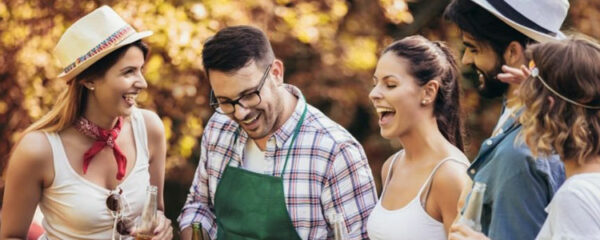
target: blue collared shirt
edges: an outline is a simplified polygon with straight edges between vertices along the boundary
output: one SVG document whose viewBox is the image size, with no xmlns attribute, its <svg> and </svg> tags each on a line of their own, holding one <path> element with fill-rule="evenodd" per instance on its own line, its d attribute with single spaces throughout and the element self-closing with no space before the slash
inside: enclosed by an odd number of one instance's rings
<svg viewBox="0 0 600 240">
<path fill-rule="evenodd" d="M 557 155 L 534 158 L 520 135 L 522 127 L 517 120 L 521 111 L 517 111 L 516 116 L 512 117 L 505 122 L 499 134 L 484 141 L 476 158 L 468 170 L 468 174 L 474 181 L 486 183 L 487 187 L 485 192 L 481 220 L 482 232 L 492 239 L 496 240 L 511 239 L 535 239 L 548 214 L 544 210 L 558 188 L 565 180 L 564 166 Z"/>
</svg>

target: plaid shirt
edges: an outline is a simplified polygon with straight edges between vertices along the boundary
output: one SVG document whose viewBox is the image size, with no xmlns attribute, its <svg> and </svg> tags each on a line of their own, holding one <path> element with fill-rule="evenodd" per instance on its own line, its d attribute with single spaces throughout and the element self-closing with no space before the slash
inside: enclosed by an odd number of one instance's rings
<svg viewBox="0 0 600 240">
<path fill-rule="evenodd" d="M 296 231 L 302 239 L 325 239 L 333 237 L 330 214 L 336 212 L 343 215 L 349 239 L 368 239 L 366 228 L 367 218 L 377 201 L 376 192 L 372 174 L 362 147 L 345 129 L 325 116 L 321 111 L 309 105 L 306 117 L 290 153 L 290 159 L 283 177 L 284 190 L 287 208 Z M 248 138 L 247 133 L 241 129 L 237 142 L 233 143 L 235 131 L 239 128 L 238 124 L 225 115 L 215 113 L 208 122 L 202 137 L 200 159 L 187 200 L 178 219 L 181 230 L 187 227 L 193 222 L 199 221 L 205 229 L 208 229 L 212 238 L 216 239 L 217 227 L 213 208 L 215 193 L 221 176 L 228 160 L 232 157 L 231 166 L 239 167 L 243 158 L 243 151 Z M 267 141 L 265 159 L 272 167 L 263 174 L 280 176 L 295 127 L 307 103 L 303 100 L 299 100 L 292 116 Z M 300 90 L 293 86 L 286 84 L 286 89 L 300 99 L 304 98 Z"/>
</svg>

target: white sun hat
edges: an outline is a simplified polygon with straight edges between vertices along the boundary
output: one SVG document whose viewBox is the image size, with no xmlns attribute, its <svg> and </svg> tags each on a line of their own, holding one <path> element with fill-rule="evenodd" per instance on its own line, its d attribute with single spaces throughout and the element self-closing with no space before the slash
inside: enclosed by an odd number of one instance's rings
<svg viewBox="0 0 600 240">
<path fill-rule="evenodd" d="M 471 0 L 488 11 L 513 28 L 534 40 L 539 42 L 543 42 L 564 39 L 565 35 L 559 30 L 566 17 L 568 12 L 569 4 L 568 0 Z"/>
<path fill-rule="evenodd" d="M 134 29 L 126 22 L 111 8 L 107 6 L 102 6 L 83 17 L 70 26 L 61 37 L 54 50 L 54 54 L 59 60 L 64 70 L 57 77 L 68 81 L 108 54 L 121 47 L 146 37 L 152 35 L 152 31 L 148 31 L 138 32 Z"/>
</svg>

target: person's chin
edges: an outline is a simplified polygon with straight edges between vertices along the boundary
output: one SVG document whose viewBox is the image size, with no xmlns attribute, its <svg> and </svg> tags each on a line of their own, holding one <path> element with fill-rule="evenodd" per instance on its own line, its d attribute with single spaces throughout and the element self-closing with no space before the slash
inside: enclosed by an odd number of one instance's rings
<svg viewBox="0 0 600 240">
<path fill-rule="evenodd" d="M 246 130 L 247 134 L 248 134 L 249 138 L 254 139 L 259 139 L 263 138 L 268 134 L 262 130 L 256 129 L 252 131 L 250 131 Z"/>
<path fill-rule="evenodd" d="M 242 128 L 246 131 L 249 137 L 253 139 L 259 139 L 265 137 L 268 133 L 267 128 L 265 123 L 261 121 L 263 119 L 258 119 L 258 122 L 255 123 L 250 126 L 244 125 L 242 123 Z"/>
<path fill-rule="evenodd" d="M 392 129 L 388 128 L 381 128 L 380 130 L 380 134 L 383 138 L 388 140 L 392 140 L 394 139 L 394 135 Z"/>
<path fill-rule="evenodd" d="M 119 116 L 126 117 L 130 116 L 134 107 L 135 107 L 135 102 L 134 104 L 130 104 L 123 101 L 120 101 L 116 106 L 117 113 Z M 114 104 L 113 106 L 115 106 Z"/>
<path fill-rule="evenodd" d="M 120 116 L 125 117 L 129 117 L 132 113 L 132 108 L 121 108 L 118 114 Z"/>
</svg>

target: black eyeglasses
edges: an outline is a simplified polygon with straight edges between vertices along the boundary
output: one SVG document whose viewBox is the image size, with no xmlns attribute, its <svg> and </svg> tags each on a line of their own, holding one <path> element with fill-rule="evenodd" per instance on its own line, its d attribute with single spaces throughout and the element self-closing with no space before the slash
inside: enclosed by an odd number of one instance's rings
<svg viewBox="0 0 600 240">
<path fill-rule="evenodd" d="M 117 218 L 117 222 L 116 227 L 117 232 L 122 235 L 130 235 L 130 229 L 133 225 L 133 221 L 123 216 L 121 211 L 123 208 L 121 199 L 121 195 L 123 191 L 122 189 L 119 189 L 119 192 L 114 192 L 109 195 L 106 200 L 106 204 L 108 209 L 112 212 L 114 212 L 113 216 Z"/>
<path fill-rule="evenodd" d="M 211 89 L 210 96 L 210 105 L 218 112 L 224 114 L 231 114 L 235 112 L 235 104 L 239 105 L 245 108 L 249 108 L 254 107 L 261 103 L 262 100 L 260 95 L 260 91 L 264 84 L 270 71 L 272 65 L 270 64 L 266 69 L 261 79 L 259 84 L 254 91 L 243 95 L 238 98 L 234 100 L 230 100 L 219 102 L 214 95 L 214 93 Z"/>
</svg>

